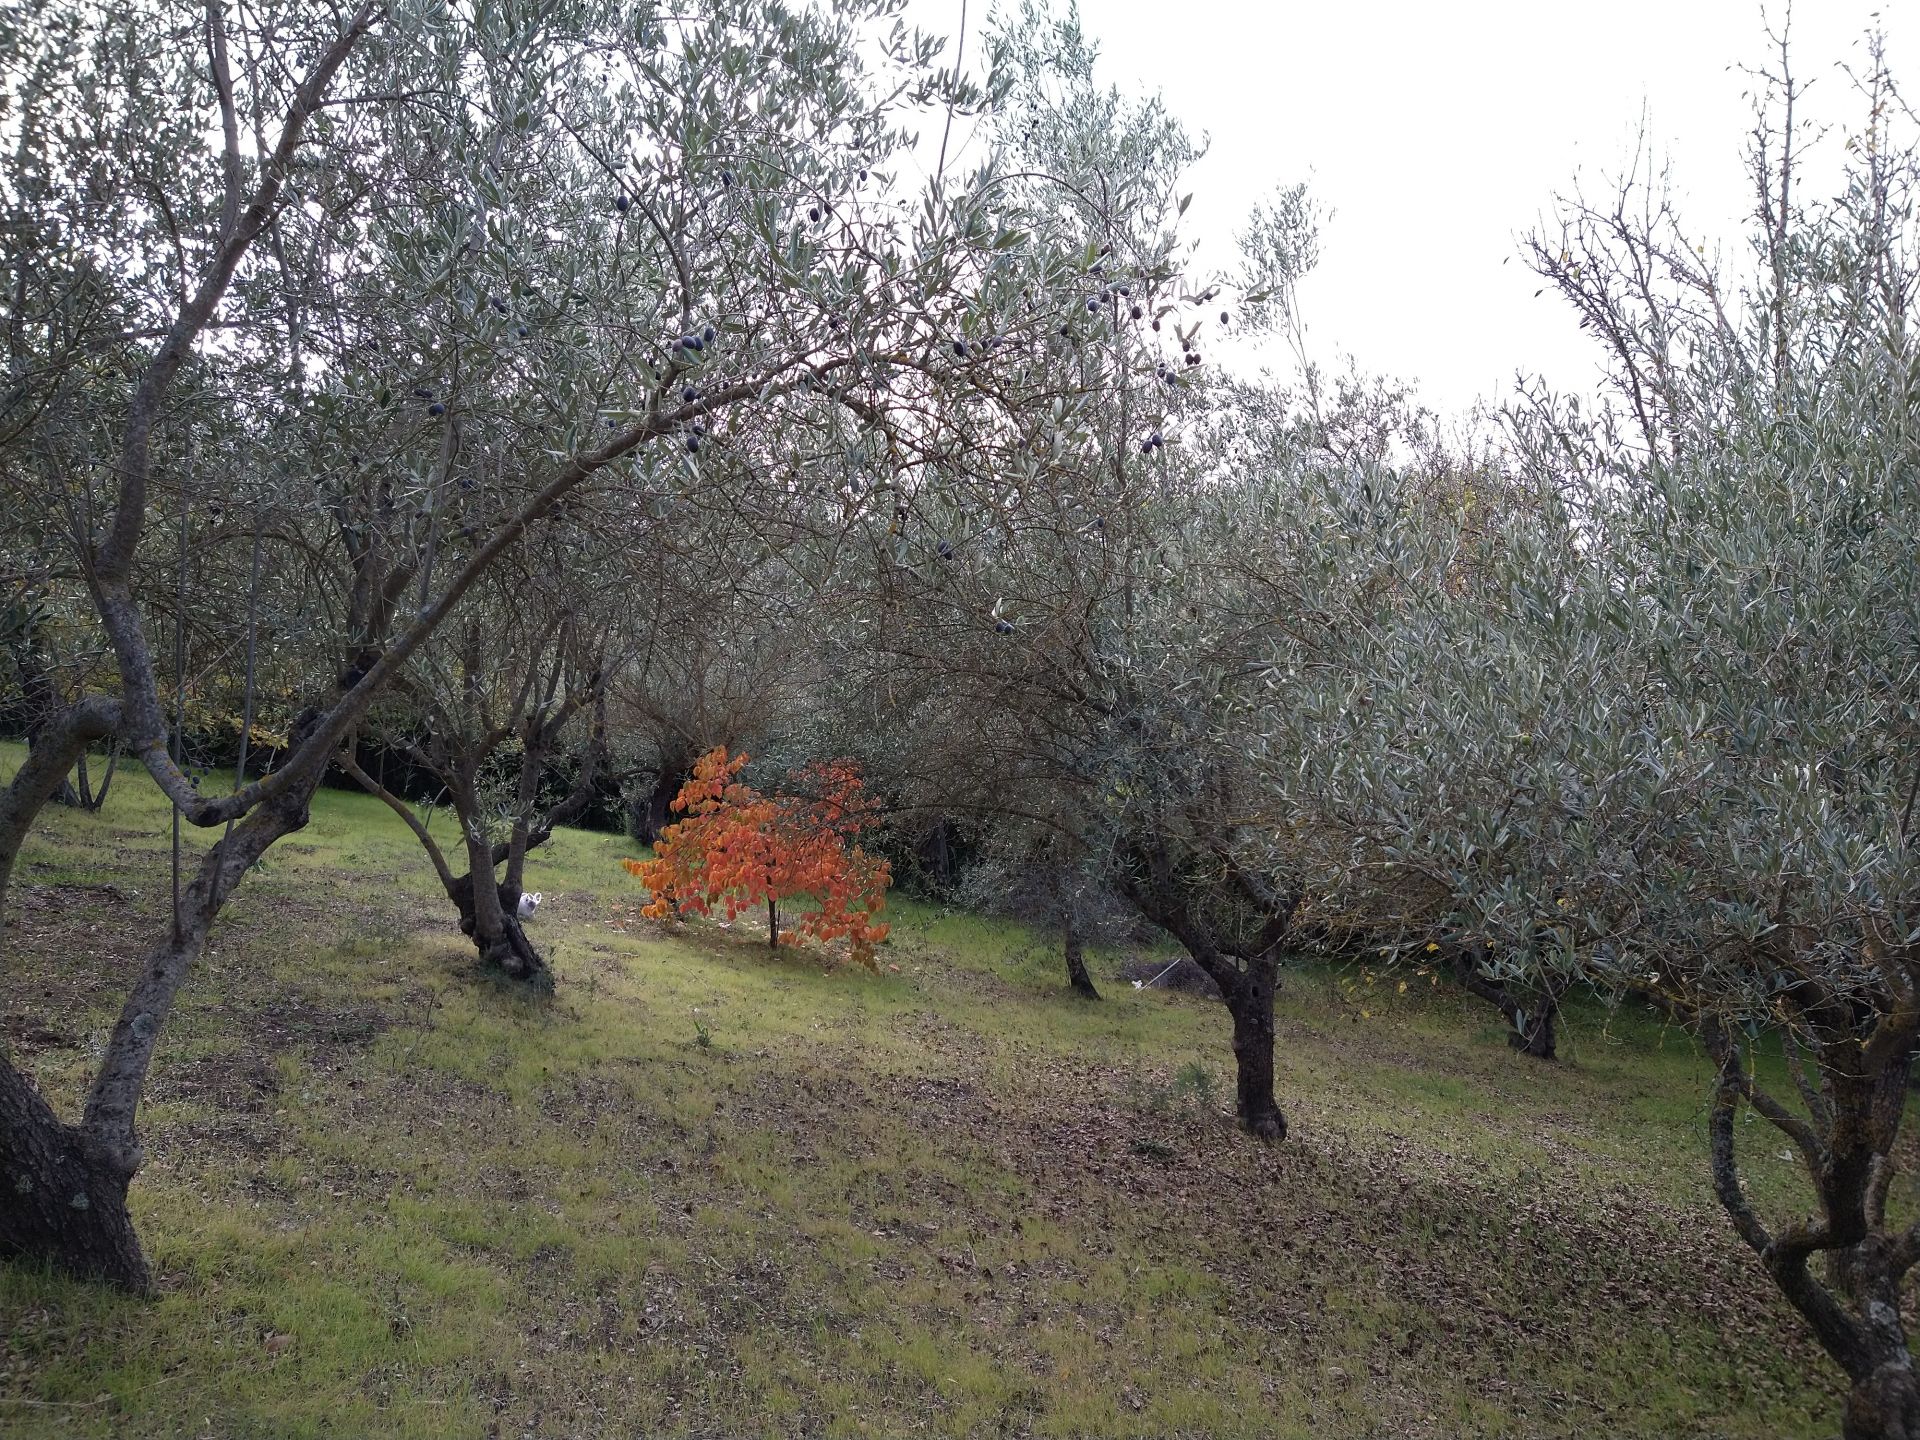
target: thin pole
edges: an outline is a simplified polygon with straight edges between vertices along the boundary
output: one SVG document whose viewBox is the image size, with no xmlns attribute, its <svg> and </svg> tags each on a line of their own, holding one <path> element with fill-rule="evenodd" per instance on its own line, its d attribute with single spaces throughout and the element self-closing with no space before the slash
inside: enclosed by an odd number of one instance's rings
<svg viewBox="0 0 1920 1440">
<path fill-rule="evenodd" d="M 188 483 L 183 474 L 180 492 L 180 510 L 174 656 L 176 671 L 176 700 L 172 746 L 172 760 L 176 767 L 184 768 L 184 710 L 186 683 L 186 646 L 185 619 L 188 555 Z M 171 874 L 173 941 L 177 946 L 182 940 L 180 893 L 182 832 L 180 807 L 176 801 L 172 805 Z"/>
<path fill-rule="evenodd" d="M 248 624 L 246 648 L 242 728 L 235 770 L 235 790 L 242 788 L 246 780 L 246 768 L 250 745 L 250 731 L 254 712 L 257 636 L 257 597 L 262 547 L 263 520 L 256 508 L 252 545 L 248 594 Z M 231 835 L 235 820 L 231 817 L 226 824 L 225 837 Z"/>
</svg>

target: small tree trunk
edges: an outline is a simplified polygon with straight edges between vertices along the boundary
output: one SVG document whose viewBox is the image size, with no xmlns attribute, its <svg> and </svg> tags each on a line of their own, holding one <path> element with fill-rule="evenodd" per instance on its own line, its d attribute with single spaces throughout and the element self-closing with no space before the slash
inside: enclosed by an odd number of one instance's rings
<svg viewBox="0 0 1920 1440">
<path fill-rule="evenodd" d="M 1509 1036 L 1509 1044 L 1526 1056 L 1546 1061 L 1556 1060 L 1556 1038 L 1557 1000 L 1548 992 L 1543 991 L 1533 1009 L 1517 1013 L 1509 1019 L 1515 1027 Z"/>
<path fill-rule="evenodd" d="M 1083 947 L 1078 926 L 1070 907 L 1063 923 L 1063 949 L 1070 986 L 1077 993 L 1086 998 L 1096 1000 L 1100 998 L 1086 966 Z"/>
<path fill-rule="evenodd" d="M 1556 1060 L 1558 996 L 1550 982 L 1542 984 L 1537 993 L 1528 997 L 1489 977 L 1480 968 L 1484 952 L 1476 947 L 1459 947 L 1449 957 L 1455 978 L 1468 992 L 1496 1007 L 1508 1024 L 1507 1040 L 1510 1047 L 1529 1057 L 1546 1061 Z"/>
<path fill-rule="evenodd" d="M 470 902 L 471 934 L 481 963 L 515 980 L 551 990 L 553 982 L 551 969 L 526 936 L 517 914 L 520 895 L 493 882 L 492 845 L 483 837 L 469 830 L 468 843 L 470 871 L 463 886 L 456 882 Z M 470 915 L 463 910 L 462 928 L 466 931 Z M 455 894 L 456 905 L 463 896 Z"/>
<path fill-rule="evenodd" d="M 1849 1381 L 1842 1440 L 1920 1440 L 1920 1388 L 1901 1310 L 1918 1232 L 1887 1226 L 1886 1200 L 1919 1015 L 1907 1008 L 1884 1016 L 1870 1039 L 1863 1042 L 1854 1013 L 1846 1004 L 1829 1004 L 1823 994 L 1818 1005 L 1797 1011 L 1788 1054 L 1796 1084 L 1810 1091 L 1799 1057 L 1809 1052 L 1820 1073 L 1819 1103 L 1808 1117 L 1797 1114 L 1755 1082 L 1732 1026 L 1716 1015 L 1701 1018 L 1700 1037 L 1720 1071 L 1709 1114 L 1709 1159 L 1715 1194 L 1740 1236 Z M 1743 1103 L 1797 1143 L 1818 1207 L 1817 1216 L 1776 1235 L 1755 1213 L 1742 1181 L 1736 1154 L 1736 1122 Z M 1816 1255 L 1824 1260 L 1824 1281 L 1808 1265 Z"/>
<path fill-rule="evenodd" d="M 633 802 L 630 818 L 632 837 L 642 844 L 651 845 L 657 841 L 660 833 L 674 821 L 671 803 L 691 776 L 692 761 L 676 755 L 664 760 L 650 791 Z"/>
<path fill-rule="evenodd" d="M 1274 1097 L 1273 1055 L 1275 1036 L 1273 1000 L 1278 980 L 1278 962 L 1299 903 L 1297 897 L 1268 896 L 1271 911 L 1256 950 L 1225 951 L 1168 879 L 1172 867 L 1164 852 L 1146 852 L 1141 868 L 1152 880 L 1144 884 L 1122 872 L 1119 886 L 1140 912 L 1178 940 L 1195 963 L 1214 981 L 1233 1020 L 1233 1047 L 1236 1060 L 1236 1112 L 1241 1125 L 1254 1136 L 1269 1141 L 1285 1139 L 1288 1127 Z"/>
<path fill-rule="evenodd" d="M 79 801 L 82 807 L 90 813 L 97 813 L 103 809 L 114 778 L 121 751 L 119 743 L 116 739 L 109 747 L 106 769 L 97 789 L 92 787 L 86 752 L 82 752 L 76 762 Z"/>
<path fill-rule="evenodd" d="M 528 938 L 517 916 L 496 909 L 497 923 L 490 929 L 484 921 L 477 921 L 474 939 L 478 955 L 483 965 L 496 969 L 511 979 L 528 983 L 540 988 L 551 989 L 554 983 L 551 968 Z"/>
<path fill-rule="evenodd" d="M 949 823 L 945 817 L 938 818 L 920 841 L 919 858 L 923 871 L 936 888 L 949 886 L 953 878 L 953 865 Z"/>
<path fill-rule="evenodd" d="M 493 886 L 493 925 L 480 919 L 480 898 L 475 892 L 473 874 L 466 874 L 447 886 L 447 897 L 461 914 L 461 934 L 470 938 L 482 961 L 513 979 L 529 979 L 538 983 L 551 983 L 551 973 L 541 953 L 526 936 L 526 927 L 520 923 L 520 892 L 509 885 Z"/>
<path fill-rule="evenodd" d="M 767 904 L 768 922 L 768 942 L 770 948 L 778 948 L 778 927 L 777 904 L 775 898 L 769 897 Z"/>
<path fill-rule="evenodd" d="M 544 958 L 528 939 L 517 917 L 502 914 L 495 929 L 476 928 L 474 939 L 478 957 L 483 965 L 499 971 L 508 978 L 550 990 L 554 984 L 551 970 Z"/>
<path fill-rule="evenodd" d="M 85 1131 L 60 1121 L 26 1076 L 0 1057 L 0 1257 L 48 1263 L 70 1274 L 101 1280 L 140 1294 L 150 1289 L 150 1276 L 125 1202 L 131 1174 L 87 1144 Z"/>
<path fill-rule="evenodd" d="M 1223 993 L 1233 1020 L 1233 1048 L 1236 1060 L 1236 1112 L 1242 1127 L 1262 1140 L 1282 1140 L 1286 1134 L 1286 1123 L 1274 1097 L 1274 1061 L 1275 1026 L 1273 1004 L 1275 977 L 1268 966 L 1256 966 L 1232 989 Z"/>
</svg>

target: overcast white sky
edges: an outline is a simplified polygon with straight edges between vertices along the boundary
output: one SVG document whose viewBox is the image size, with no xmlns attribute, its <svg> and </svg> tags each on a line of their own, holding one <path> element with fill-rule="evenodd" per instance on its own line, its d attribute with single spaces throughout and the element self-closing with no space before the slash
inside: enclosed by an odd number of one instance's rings
<svg viewBox="0 0 1920 1440">
<path fill-rule="evenodd" d="M 1733 240 L 1745 205 L 1741 146 L 1751 123 L 1750 78 L 1739 69 L 1770 58 L 1758 0 L 1617 0 L 1585 6 L 1524 0 L 1401 0 L 1376 4 L 1288 0 L 1081 0 L 1083 27 L 1101 45 L 1100 79 L 1128 90 L 1158 91 L 1192 131 L 1211 136 L 1212 150 L 1195 174 L 1192 220 L 1203 265 L 1229 265 L 1234 235 L 1252 204 L 1277 184 L 1303 179 L 1334 216 L 1323 236 L 1323 261 L 1301 296 L 1313 354 L 1331 363 L 1350 351 L 1364 368 L 1414 380 L 1426 401 L 1447 412 L 1509 393 L 1516 368 L 1545 375 L 1563 387 L 1587 388 L 1595 374 L 1590 343 L 1517 257 L 1518 240 L 1580 174 L 1595 191 L 1628 160 L 1644 112 L 1697 231 Z M 1851 129 L 1861 113 L 1840 62 L 1862 63 L 1864 34 L 1877 18 L 1887 34 L 1894 73 L 1920 88 L 1920 4 L 1801 0 L 1792 17 L 1796 72 L 1815 81 L 1809 99 L 1816 114 Z M 960 0 L 914 0 L 914 21 L 952 36 L 959 20 Z M 970 0 L 972 25 L 981 24 L 987 0 Z"/>
</svg>

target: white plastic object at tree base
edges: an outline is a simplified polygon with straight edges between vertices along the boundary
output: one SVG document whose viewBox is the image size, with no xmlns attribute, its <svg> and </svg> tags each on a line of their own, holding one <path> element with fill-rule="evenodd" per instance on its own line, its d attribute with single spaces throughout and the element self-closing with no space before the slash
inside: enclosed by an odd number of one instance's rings
<svg viewBox="0 0 1920 1440">
<path fill-rule="evenodd" d="M 1176 958 L 1173 962 L 1151 979 L 1144 982 L 1137 980 L 1132 981 L 1133 986 L 1136 990 L 1146 988 L 1157 988 L 1162 980 L 1174 969 L 1178 967 L 1181 962 L 1180 958 Z"/>
<path fill-rule="evenodd" d="M 542 901 L 543 897 L 541 891 L 521 895 L 517 907 L 517 918 L 526 919 L 532 917 Z"/>
</svg>

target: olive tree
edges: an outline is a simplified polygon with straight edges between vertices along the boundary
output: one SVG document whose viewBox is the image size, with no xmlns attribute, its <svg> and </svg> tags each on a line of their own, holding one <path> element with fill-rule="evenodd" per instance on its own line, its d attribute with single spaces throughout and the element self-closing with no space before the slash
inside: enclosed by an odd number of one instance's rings
<svg viewBox="0 0 1920 1440">
<path fill-rule="evenodd" d="M 1512 1047 L 1541 1060 L 1555 1056 L 1558 1004 L 1570 977 L 1495 964 L 1484 942 L 1453 914 L 1461 894 L 1502 855 L 1517 832 L 1509 821 L 1528 793 L 1513 760 L 1538 761 L 1554 741 L 1551 725 L 1515 723 L 1469 754 L 1430 749 L 1421 733 L 1435 707 L 1456 703 L 1461 684 L 1499 673 L 1501 689 L 1479 703 L 1502 715 L 1539 716 L 1579 672 L 1572 656 L 1544 656 L 1536 670 L 1508 675 L 1493 663 L 1508 645 L 1513 572 L 1568 575 L 1583 559 L 1564 504 L 1535 494 L 1473 435 L 1445 443 L 1402 388 L 1349 375 L 1283 390 L 1242 387 L 1227 461 L 1239 487 L 1238 533 L 1220 559 L 1260 612 L 1284 617 L 1268 629 L 1256 679 L 1241 695 L 1267 814 L 1261 822 L 1273 861 L 1301 875 L 1314 909 L 1299 938 L 1378 958 L 1412 955 L 1502 1012 Z M 1396 836 L 1398 861 L 1355 867 L 1352 853 Z M 1344 789 L 1362 763 L 1382 771 L 1361 805 Z M 1357 725 L 1392 750 L 1348 750 L 1336 736 Z M 1412 666 L 1422 679 L 1384 688 L 1380 676 Z"/>
<path fill-rule="evenodd" d="M 419 843 L 482 962 L 512 978 L 551 987 L 552 971 L 519 923 L 527 855 L 588 809 L 602 784 L 614 783 L 607 729 L 607 674 L 623 660 L 618 596 L 582 590 L 582 581 L 606 577 L 614 567 L 593 564 L 592 547 L 576 532 L 562 554 L 537 540 L 498 566 L 368 715 L 368 730 L 438 782 L 457 829 L 451 845 L 444 847 L 431 830 L 432 807 L 419 814 L 343 749 L 338 766 L 397 813 Z M 448 859 L 448 849 L 465 859 L 463 873 Z M 559 788 L 561 772 L 571 771 L 571 783 Z"/>
<path fill-rule="evenodd" d="M 885 396 L 901 374 L 931 374 L 929 308 L 992 238 L 972 191 L 909 214 L 886 190 L 904 112 L 936 95 L 965 108 L 982 97 L 932 67 L 938 44 L 893 26 L 887 4 L 806 8 L 725 0 L 675 12 L 600 4 L 458 9 L 425 0 L 395 8 L 72 7 L 10 15 L 24 62 L 4 72 L 22 156 L 4 183 L 10 294 L 37 297 L 42 275 L 86 272 L 111 292 L 110 323 L 77 332 L 28 302 L 17 354 L 61 346 L 57 362 L 17 368 L 5 480 L 30 497 L 72 486 L 76 567 L 116 679 L 62 709 L 0 796 L 0 887 L 39 815 L 88 744 L 118 737 L 190 826 L 227 827 L 183 884 L 169 926 L 135 973 L 76 1124 L 63 1121 L 20 1069 L 0 1060 L 0 1249 L 144 1289 L 149 1277 L 124 1201 L 144 1156 L 135 1121 L 159 1034 L 224 902 L 270 845 L 305 825 L 313 787 L 370 707 L 505 554 L 591 482 L 627 483 L 643 506 L 697 481 L 701 450 L 728 442 L 729 422 L 812 417 L 825 390 Z M 202 446 L 272 489 L 288 545 L 345 544 L 351 583 L 327 620 L 339 666 L 287 713 L 276 769 L 225 794 L 203 794 L 169 749 L 165 650 L 149 636 L 155 589 L 141 543 L 162 516 L 206 503 L 211 477 L 188 462 Z M 71 426 L 51 396 L 85 356 L 125 361 L 114 401 Z"/>
<path fill-rule="evenodd" d="M 1807 202 L 1805 135 L 1790 119 L 1797 92 L 1783 56 L 1756 133 L 1754 262 L 1737 285 L 1687 236 L 1662 200 L 1570 206 L 1534 256 L 1614 357 L 1618 402 L 1597 414 L 1539 396 L 1515 410 L 1507 480 L 1518 503 L 1420 508 L 1360 502 L 1344 554 L 1402 595 L 1277 748 L 1291 763 L 1282 783 L 1310 818 L 1323 882 L 1389 914 L 1418 915 L 1481 947 L 1491 971 L 1533 984 L 1573 977 L 1651 999 L 1694 1029 L 1714 1067 L 1707 1145 L 1711 1185 L 1737 1233 L 1850 1382 L 1842 1432 L 1856 1440 L 1920 1436 L 1920 1390 L 1907 1333 L 1905 1286 L 1920 1240 L 1898 1145 L 1920 1024 L 1920 856 L 1915 837 L 1920 709 L 1920 494 L 1914 483 L 1920 367 L 1914 340 L 1916 147 L 1882 66 L 1862 77 L 1867 122 L 1849 138 L 1832 200 Z M 1765 1218 L 1741 1180 L 1742 1114 L 1779 1132 L 1799 1161 L 1810 1208 L 1802 1217 Z M 1787 1094 L 1763 1081 L 1759 1054 L 1783 1055 Z"/>
<path fill-rule="evenodd" d="M 1269 326 L 1284 312 L 1288 285 L 1312 256 L 1311 211 L 1294 191 L 1257 221 L 1248 274 L 1234 283 L 1196 278 L 1180 228 L 1183 181 L 1198 149 L 1156 101 L 1132 101 L 1092 80 L 1093 55 L 1075 23 L 1030 8 L 998 37 L 1015 79 L 996 134 L 992 187 L 1028 240 L 991 269 L 952 346 L 976 382 L 924 425 L 896 437 L 909 460 L 872 514 L 873 594 L 841 639 L 848 660 L 866 665 L 848 728 L 890 738 L 877 773 L 925 813 L 973 819 L 1035 863 L 1058 868 L 1068 891 L 1089 880 L 1122 896 L 1138 915 L 1175 937 L 1218 984 L 1233 1021 L 1242 1123 L 1266 1139 L 1285 1133 L 1273 1092 L 1273 990 L 1300 894 L 1243 840 L 1238 813 L 1248 775 L 1230 697 L 1260 627 L 1244 624 L 1248 603 L 1215 575 L 1233 509 L 1215 491 L 1203 424 L 1210 385 L 1203 348 L 1221 325 Z"/>
</svg>

